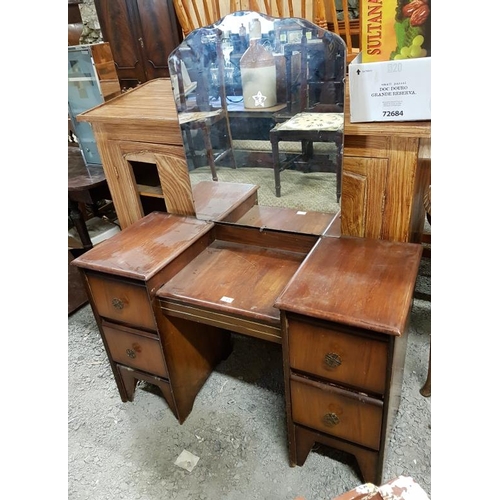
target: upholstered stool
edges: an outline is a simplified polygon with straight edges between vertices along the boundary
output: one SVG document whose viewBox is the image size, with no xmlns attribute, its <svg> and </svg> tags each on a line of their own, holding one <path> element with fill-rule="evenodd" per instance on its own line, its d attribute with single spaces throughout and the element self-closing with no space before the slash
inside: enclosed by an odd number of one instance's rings
<svg viewBox="0 0 500 500">
<path fill-rule="evenodd" d="M 270 132 L 270 138 L 272 149 L 275 179 L 275 188 L 277 197 L 281 197 L 280 173 L 291 161 L 281 165 L 279 158 L 279 141 L 301 141 L 302 145 L 302 158 L 307 161 L 311 159 L 313 155 L 313 142 L 330 142 L 336 144 L 335 162 L 331 162 L 337 175 L 337 185 L 336 194 L 338 203 L 340 199 L 341 189 L 341 175 L 342 171 L 341 167 L 343 146 L 344 113 L 304 112 L 297 114 L 283 123 L 278 123 Z"/>
</svg>

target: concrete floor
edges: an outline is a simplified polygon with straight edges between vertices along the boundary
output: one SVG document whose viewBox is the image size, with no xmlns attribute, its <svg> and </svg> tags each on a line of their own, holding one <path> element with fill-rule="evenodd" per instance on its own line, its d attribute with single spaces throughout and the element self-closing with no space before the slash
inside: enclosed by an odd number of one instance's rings
<svg viewBox="0 0 500 500">
<path fill-rule="evenodd" d="M 68 498 L 72 500 L 137 499 L 143 500 L 172 499 L 208 500 L 215 499 L 247 499 L 292 500 L 300 495 L 307 500 L 328 500 L 362 483 L 355 459 L 349 455 L 319 446 L 311 452 L 303 467 L 289 468 L 288 457 L 282 372 L 281 346 L 234 334 L 234 350 L 230 357 L 218 366 L 198 395 L 192 412 L 183 425 L 179 424 L 154 386 L 140 383 L 133 403 L 121 403 L 90 306 L 86 305 L 71 315 L 68 322 Z M 419 392 L 427 373 L 431 321 L 430 300 L 415 299 L 412 311 L 402 398 L 386 457 L 384 482 L 403 474 L 412 477 L 431 498 L 431 399 L 422 397 Z M 423 259 L 417 286 L 419 292 L 430 293 L 430 262 Z M 191 473 L 174 463 L 184 449 L 200 458 Z"/>
</svg>

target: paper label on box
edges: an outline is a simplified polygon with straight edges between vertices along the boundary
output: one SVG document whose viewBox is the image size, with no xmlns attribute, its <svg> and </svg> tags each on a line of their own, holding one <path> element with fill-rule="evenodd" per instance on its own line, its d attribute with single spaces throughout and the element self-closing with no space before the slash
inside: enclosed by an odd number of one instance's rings
<svg viewBox="0 0 500 500">
<path fill-rule="evenodd" d="M 397 121 L 426 120 L 431 118 L 430 74 L 431 58 L 363 64 L 356 58 L 350 66 L 349 70 L 350 104 L 351 122 L 374 121 Z"/>
</svg>

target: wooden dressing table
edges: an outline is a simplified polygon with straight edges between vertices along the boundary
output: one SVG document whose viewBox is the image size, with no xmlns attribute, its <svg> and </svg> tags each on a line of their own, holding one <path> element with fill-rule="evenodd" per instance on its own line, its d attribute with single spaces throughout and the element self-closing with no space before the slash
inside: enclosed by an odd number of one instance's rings
<svg viewBox="0 0 500 500">
<path fill-rule="evenodd" d="M 422 245 L 361 238 L 304 234 L 206 221 L 155 211 L 72 262 L 82 270 L 88 293 L 122 400 L 132 401 L 138 379 L 158 386 L 180 424 L 189 416 L 199 391 L 217 363 L 230 354 L 230 331 L 283 345 L 290 465 L 302 465 L 314 442 L 320 442 L 352 454 L 357 458 L 364 480 L 380 484 L 383 480 L 383 461 L 392 419 L 399 402 L 406 345 L 406 332 L 414 287 L 422 251 Z"/>
<path fill-rule="evenodd" d="M 72 261 L 80 269 L 122 401 L 132 401 L 138 379 L 157 385 L 180 424 L 190 415 L 198 392 L 219 362 L 230 354 L 230 331 L 282 345 L 290 466 L 302 465 L 315 441 L 355 455 L 365 482 L 382 483 L 385 450 L 400 397 L 409 317 L 422 246 L 408 241 L 418 237 L 417 211 L 421 176 L 417 157 L 420 141 L 429 131 L 424 124 L 411 138 L 405 137 L 413 125 L 393 124 L 355 126 L 346 121 L 345 160 L 341 215 L 298 211 L 291 208 L 260 207 L 257 203 L 257 186 L 216 182 L 191 187 L 169 79 L 159 79 L 148 83 L 79 116 L 92 124 L 111 190 L 123 231 Z M 154 189 L 137 179 L 148 169 L 143 164 L 150 164 L 159 181 Z M 163 204 L 163 209 L 146 212 L 144 198 L 151 191 Z M 358 237 L 359 232 L 369 233 L 378 226 L 380 230 L 373 238 Z M 378 211 L 371 212 L 378 200 L 384 200 Z M 342 67 L 335 80 L 342 86 Z"/>
</svg>

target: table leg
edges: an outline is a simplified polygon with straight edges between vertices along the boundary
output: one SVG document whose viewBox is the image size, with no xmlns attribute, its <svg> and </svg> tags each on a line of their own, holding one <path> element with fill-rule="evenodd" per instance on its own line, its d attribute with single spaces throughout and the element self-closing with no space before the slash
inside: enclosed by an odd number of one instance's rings
<svg viewBox="0 0 500 500">
<path fill-rule="evenodd" d="M 93 247 L 89 233 L 82 213 L 79 207 L 78 202 L 69 199 L 69 214 L 73 222 L 81 240 L 83 247 L 85 251 L 90 249 Z"/>
<path fill-rule="evenodd" d="M 203 123 L 200 129 L 202 131 L 203 137 L 204 142 L 207 155 L 207 159 L 212 175 L 212 181 L 218 181 L 215 164 L 215 157 L 211 140 L 211 128 L 209 124 Z"/>
<path fill-rule="evenodd" d="M 280 172 L 279 150 L 278 145 L 279 140 L 274 133 L 270 133 L 270 139 L 272 147 L 273 166 L 274 170 L 275 182 L 275 187 L 276 197 L 281 197 Z"/>
<path fill-rule="evenodd" d="M 337 150 L 336 155 L 336 189 L 337 203 L 340 203 L 341 191 L 342 170 L 343 164 L 342 166 L 343 158 L 343 134 L 337 134 L 336 145 Z"/>
</svg>

